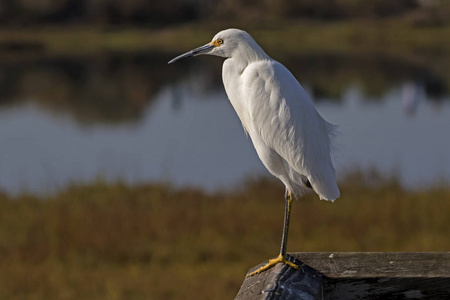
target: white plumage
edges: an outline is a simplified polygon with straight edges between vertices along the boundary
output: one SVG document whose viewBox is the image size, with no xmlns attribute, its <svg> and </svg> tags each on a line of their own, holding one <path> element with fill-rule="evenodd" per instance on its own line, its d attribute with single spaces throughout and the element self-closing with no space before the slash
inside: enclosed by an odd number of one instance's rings
<svg viewBox="0 0 450 300">
<path fill-rule="evenodd" d="M 334 200 L 339 197 L 339 190 L 336 183 L 335 171 L 330 158 L 332 126 L 323 119 L 316 110 L 307 94 L 292 74 L 283 65 L 267 56 L 264 52 L 246 32 L 235 29 L 230 29 L 218 33 L 213 41 L 221 37 L 225 41 L 222 47 L 228 46 L 228 40 L 237 40 L 230 45 L 234 48 L 229 58 L 223 63 L 223 80 L 226 92 L 244 127 L 252 139 L 255 148 L 261 160 L 267 169 L 284 183 L 287 189 L 298 195 L 305 184 L 305 177 L 311 183 L 312 187 L 321 199 Z"/>
<path fill-rule="evenodd" d="M 222 74 L 224 86 L 229 99 L 252 141 L 260 159 L 268 170 L 283 182 L 286 187 L 286 198 L 291 198 L 291 194 L 300 195 L 304 186 L 312 187 L 321 199 L 335 201 L 340 195 L 336 180 L 335 171 L 331 159 L 332 139 L 334 131 L 334 126 L 325 121 L 316 110 L 312 102 L 300 84 L 287 68 L 267 55 L 247 32 L 236 29 L 228 29 L 218 33 L 210 43 L 179 56 L 168 63 L 190 56 L 206 54 L 225 57 Z M 285 220 L 285 228 L 282 245 L 281 256 L 286 257 L 287 229 L 289 222 L 290 208 L 287 203 L 287 225 Z M 282 260 L 277 262 L 287 262 Z"/>
</svg>

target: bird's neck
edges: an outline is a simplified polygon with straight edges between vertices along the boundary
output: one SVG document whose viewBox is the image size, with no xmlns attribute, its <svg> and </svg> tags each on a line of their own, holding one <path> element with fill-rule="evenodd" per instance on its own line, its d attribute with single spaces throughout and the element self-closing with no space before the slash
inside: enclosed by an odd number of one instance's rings
<svg viewBox="0 0 450 300">
<path fill-rule="evenodd" d="M 254 45 L 240 45 L 241 49 L 239 49 L 233 53 L 232 57 L 237 65 L 237 69 L 239 73 L 242 73 L 248 65 L 254 62 L 264 60 L 270 60 L 271 58 L 263 51 L 261 47 L 255 43 Z"/>
</svg>

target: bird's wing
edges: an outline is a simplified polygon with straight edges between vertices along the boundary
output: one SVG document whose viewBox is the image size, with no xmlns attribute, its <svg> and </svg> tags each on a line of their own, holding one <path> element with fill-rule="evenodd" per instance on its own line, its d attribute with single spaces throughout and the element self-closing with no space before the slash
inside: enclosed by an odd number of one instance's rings
<svg viewBox="0 0 450 300">
<path fill-rule="evenodd" d="M 331 161 L 330 153 L 331 147 L 330 137 L 332 125 L 328 123 L 319 115 L 307 94 L 292 74 L 282 65 L 275 61 L 255 62 L 247 68 L 248 73 L 244 75 L 244 96 L 249 102 L 249 113 L 251 120 L 252 128 L 247 128 L 254 134 L 258 134 L 266 146 L 274 150 L 284 159 L 288 166 L 290 180 L 299 187 L 301 183 L 301 175 L 306 176 L 313 188 L 319 195 L 321 199 L 333 200 L 339 197 L 339 190 L 336 184 L 335 171 Z"/>
</svg>

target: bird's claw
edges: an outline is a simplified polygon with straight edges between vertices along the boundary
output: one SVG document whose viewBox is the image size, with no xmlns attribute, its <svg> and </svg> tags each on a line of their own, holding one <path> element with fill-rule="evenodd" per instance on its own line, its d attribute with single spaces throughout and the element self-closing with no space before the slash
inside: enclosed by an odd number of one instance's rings
<svg viewBox="0 0 450 300">
<path fill-rule="evenodd" d="M 268 263 L 247 275 L 247 277 L 250 277 L 265 271 L 276 265 L 278 263 L 283 263 L 295 269 L 299 269 L 299 266 L 289 261 L 281 254 L 280 253 L 278 257 L 274 259 L 270 259 Z"/>
</svg>

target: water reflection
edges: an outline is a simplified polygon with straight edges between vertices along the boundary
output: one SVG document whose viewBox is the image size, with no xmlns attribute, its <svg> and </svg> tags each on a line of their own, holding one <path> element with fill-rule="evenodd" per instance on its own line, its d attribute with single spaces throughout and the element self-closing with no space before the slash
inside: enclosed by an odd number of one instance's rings
<svg viewBox="0 0 450 300">
<path fill-rule="evenodd" d="M 164 85 L 175 82 L 180 79 L 187 80 L 194 74 L 201 74 L 202 78 L 196 82 L 196 92 L 205 92 L 222 88 L 221 77 L 221 59 L 206 57 L 200 59 L 187 61 L 168 67 L 166 63 L 173 55 L 156 53 L 152 54 L 133 55 L 111 54 L 99 57 L 76 58 L 60 57 L 23 58 L 10 61 L 0 60 L 0 107 L 21 105 L 26 102 L 33 102 L 40 108 L 55 114 L 70 114 L 79 124 L 90 125 L 95 123 L 114 124 L 139 121 L 143 117 L 142 112 L 150 105 L 156 94 Z M 342 96 L 350 85 L 356 85 L 361 89 L 367 101 L 378 101 L 388 91 L 406 82 L 424 90 L 426 100 L 440 102 L 448 92 L 445 81 L 430 70 L 420 65 L 383 57 L 332 55 L 284 57 L 280 59 L 308 89 L 316 101 L 342 101 Z"/>
<path fill-rule="evenodd" d="M 221 59 L 207 57 L 166 66 L 173 54 L 111 55 L 103 57 L 71 58 L 41 57 L 0 61 L 0 188 L 12 193 L 26 189 L 38 192 L 52 191 L 73 182 L 90 181 L 100 176 L 108 180 L 122 179 L 132 183 L 144 181 L 169 181 L 177 185 L 195 185 L 210 189 L 229 186 L 252 174 L 267 174 L 256 155 L 224 93 L 221 81 Z M 336 163 L 340 174 L 354 167 L 375 167 L 384 172 L 397 172 L 404 184 L 411 187 L 429 184 L 438 180 L 450 180 L 450 141 L 444 138 L 444 129 L 450 127 L 450 103 L 445 80 L 423 66 L 391 59 L 328 55 L 322 56 L 287 57 L 281 59 L 302 82 L 316 101 L 319 111 L 332 122 L 340 125 L 342 133 Z"/>
<path fill-rule="evenodd" d="M 73 58 L 44 57 L 39 59 L 20 61 L 8 61 L 0 63 L 0 105 L 5 106 L 22 104 L 26 102 L 32 102 L 42 109 L 55 114 L 69 114 L 79 123 L 85 125 L 91 125 L 95 123 L 116 124 L 136 121 L 142 118 L 142 114 L 153 98 L 155 94 L 170 78 L 175 79 L 179 76 L 175 71 L 166 67 L 166 55 L 110 55 L 103 57 Z"/>
</svg>

